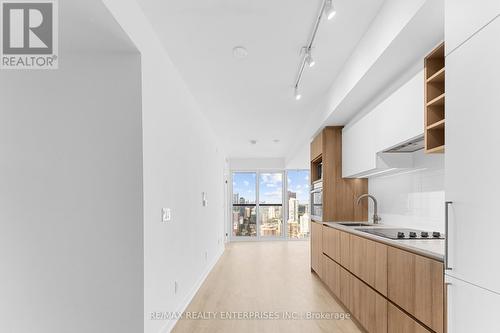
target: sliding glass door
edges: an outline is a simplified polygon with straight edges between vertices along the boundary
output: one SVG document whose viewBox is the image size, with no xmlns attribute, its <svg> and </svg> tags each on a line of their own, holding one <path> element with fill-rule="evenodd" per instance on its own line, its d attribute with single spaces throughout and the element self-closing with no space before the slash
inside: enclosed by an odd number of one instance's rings
<svg viewBox="0 0 500 333">
<path fill-rule="evenodd" d="M 232 203 L 232 236 L 241 237 L 257 237 L 257 181 L 256 183 L 257 175 L 255 172 L 233 172 Z"/>
<path fill-rule="evenodd" d="M 291 170 L 287 171 L 262 171 L 258 172 L 248 171 L 232 172 L 232 211 L 231 238 L 236 239 L 303 239 L 309 237 L 310 210 L 309 199 L 309 170 Z"/>
<path fill-rule="evenodd" d="M 261 237 L 282 237 L 284 232 L 283 223 L 283 172 L 275 172 L 273 173 L 260 173 L 259 176 L 259 229 Z"/>
</svg>

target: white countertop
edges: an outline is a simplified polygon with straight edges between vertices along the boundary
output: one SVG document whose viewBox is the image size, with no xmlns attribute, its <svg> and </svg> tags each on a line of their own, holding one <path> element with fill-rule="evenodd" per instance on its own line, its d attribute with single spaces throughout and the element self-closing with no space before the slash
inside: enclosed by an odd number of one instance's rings
<svg viewBox="0 0 500 333">
<path fill-rule="evenodd" d="M 324 225 L 331 227 L 366 238 L 375 240 L 382 243 L 425 256 L 440 261 L 444 261 L 445 241 L 444 239 L 413 240 L 409 239 L 399 240 L 391 239 L 360 231 L 355 229 L 363 228 L 364 229 L 373 228 L 373 229 L 380 228 L 392 228 L 401 229 L 403 228 L 384 224 L 375 225 L 370 223 L 370 226 L 354 227 L 341 225 L 338 223 L 367 223 L 365 222 L 320 222 Z"/>
</svg>

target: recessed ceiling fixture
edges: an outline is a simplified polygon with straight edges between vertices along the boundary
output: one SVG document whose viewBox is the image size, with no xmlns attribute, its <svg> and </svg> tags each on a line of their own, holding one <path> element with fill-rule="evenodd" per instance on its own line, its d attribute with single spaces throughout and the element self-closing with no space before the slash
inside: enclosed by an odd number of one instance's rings
<svg viewBox="0 0 500 333">
<path fill-rule="evenodd" d="M 297 76 L 294 87 L 295 94 L 294 95 L 296 100 L 300 100 L 302 96 L 299 92 L 299 87 L 303 74 L 306 64 L 308 67 L 312 67 L 315 65 L 315 61 L 312 56 L 312 50 L 314 41 L 321 21 L 324 15 L 329 20 L 333 18 L 337 14 L 332 0 L 323 0 L 313 31 L 311 37 L 307 46 L 303 47 L 301 52 L 302 56 Z"/>
<path fill-rule="evenodd" d="M 248 51 L 245 47 L 241 46 L 237 46 L 233 48 L 233 55 L 235 58 L 242 59 L 247 57 L 248 55 Z"/>
</svg>

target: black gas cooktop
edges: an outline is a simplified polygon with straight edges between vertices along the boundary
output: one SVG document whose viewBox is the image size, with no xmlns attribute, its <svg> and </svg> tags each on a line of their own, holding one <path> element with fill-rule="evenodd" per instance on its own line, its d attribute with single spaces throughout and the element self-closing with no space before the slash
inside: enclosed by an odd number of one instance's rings
<svg viewBox="0 0 500 333">
<path fill-rule="evenodd" d="M 360 228 L 356 230 L 387 238 L 396 240 L 401 239 L 401 240 L 406 239 L 410 240 L 415 239 L 421 240 L 440 239 L 444 239 L 444 235 L 439 232 L 431 232 L 419 230 L 410 229 L 374 228 Z"/>
</svg>

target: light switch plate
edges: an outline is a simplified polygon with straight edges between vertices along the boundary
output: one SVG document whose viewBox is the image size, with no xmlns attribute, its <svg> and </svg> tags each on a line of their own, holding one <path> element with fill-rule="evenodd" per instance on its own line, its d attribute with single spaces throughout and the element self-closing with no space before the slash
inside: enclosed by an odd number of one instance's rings
<svg viewBox="0 0 500 333">
<path fill-rule="evenodd" d="M 205 207 L 208 205 L 207 196 L 206 192 L 202 192 L 202 206 Z"/>
<path fill-rule="evenodd" d="M 162 208 L 162 222 L 165 223 L 170 222 L 171 220 L 171 209 L 169 208 Z"/>
</svg>

